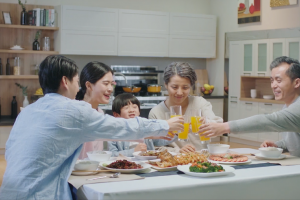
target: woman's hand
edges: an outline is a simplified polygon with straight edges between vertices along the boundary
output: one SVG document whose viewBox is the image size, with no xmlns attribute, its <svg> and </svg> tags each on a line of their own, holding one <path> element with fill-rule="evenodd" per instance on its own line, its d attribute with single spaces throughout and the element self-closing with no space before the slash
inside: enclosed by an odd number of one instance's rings
<svg viewBox="0 0 300 200">
<path fill-rule="evenodd" d="M 140 143 L 135 147 L 134 152 L 141 151 L 147 151 L 147 145 L 144 143 Z"/>
<path fill-rule="evenodd" d="M 183 125 L 184 121 L 184 118 L 181 116 L 177 116 L 179 117 L 175 117 L 168 119 L 170 120 L 167 120 L 169 127 L 169 131 L 183 131 L 184 127 Z"/>
<path fill-rule="evenodd" d="M 195 150 L 196 150 L 194 146 L 190 144 L 189 144 L 185 145 L 185 146 L 181 148 L 179 152 L 182 153 L 195 152 Z"/>
<path fill-rule="evenodd" d="M 201 136 L 212 137 L 219 136 L 225 133 L 230 133 L 230 128 L 228 123 L 207 123 L 209 124 L 205 124 L 201 125 L 198 133 L 200 134 L 201 132 Z"/>
<path fill-rule="evenodd" d="M 266 140 L 259 146 L 262 147 L 277 147 L 275 148 L 279 147 L 272 141 Z"/>
</svg>

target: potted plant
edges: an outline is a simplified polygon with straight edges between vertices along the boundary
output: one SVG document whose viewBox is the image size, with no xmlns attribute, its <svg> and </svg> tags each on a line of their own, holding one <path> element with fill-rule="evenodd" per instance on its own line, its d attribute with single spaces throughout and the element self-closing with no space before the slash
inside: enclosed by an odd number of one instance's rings
<svg viewBox="0 0 300 200">
<path fill-rule="evenodd" d="M 22 25 L 27 25 L 27 19 L 28 13 L 26 11 L 25 5 L 24 5 L 25 4 L 27 3 L 27 0 L 24 1 L 26 2 L 23 4 L 23 2 L 22 4 L 21 0 L 18 0 L 19 5 L 21 5 L 22 9 L 20 21 L 21 26 Z"/>
<path fill-rule="evenodd" d="M 40 36 L 41 32 L 39 29 L 36 33 L 35 38 L 33 44 L 33 50 L 40 50 L 40 45 L 38 41 L 38 40 Z"/>
<path fill-rule="evenodd" d="M 16 83 L 15 83 L 18 87 L 22 89 L 22 93 L 24 97 L 23 106 L 23 108 L 27 106 L 28 104 L 29 106 L 29 103 L 27 95 L 27 88 L 29 86 L 25 86 L 27 87 L 21 85 L 22 84 Z"/>
</svg>

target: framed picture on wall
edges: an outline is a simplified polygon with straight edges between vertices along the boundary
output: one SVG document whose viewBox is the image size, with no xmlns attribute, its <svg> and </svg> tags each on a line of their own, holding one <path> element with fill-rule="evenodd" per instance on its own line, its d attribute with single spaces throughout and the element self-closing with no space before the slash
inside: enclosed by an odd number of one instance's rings
<svg viewBox="0 0 300 200">
<path fill-rule="evenodd" d="M 295 5 L 297 4 L 297 0 L 270 0 L 270 7 L 278 7 L 282 6 Z"/>
<path fill-rule="evenodd" d="M 12 24 L 11 21 L 10 12 L 8 12 L 2 11 L 4 24 Z"/>
<path fill-rule="evenodd" d="M 237 10 L 238 12 L 238 24 L 243 24 L 247 23 L 260 22 L 261 17 L 260 0 L 238 0 Z"/>
</svg>

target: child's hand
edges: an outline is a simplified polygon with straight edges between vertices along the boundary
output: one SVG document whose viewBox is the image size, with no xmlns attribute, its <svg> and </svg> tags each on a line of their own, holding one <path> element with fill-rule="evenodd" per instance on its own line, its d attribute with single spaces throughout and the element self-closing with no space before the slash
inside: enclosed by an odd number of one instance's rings
<svg viewBox="0 0 300 200">
<path fill-rule="evenodd" d="M 147 151 L 147 145 L 144 143 L 140 143 L 135 147 L 134 152 L 141 151 Z"/>
</svg>

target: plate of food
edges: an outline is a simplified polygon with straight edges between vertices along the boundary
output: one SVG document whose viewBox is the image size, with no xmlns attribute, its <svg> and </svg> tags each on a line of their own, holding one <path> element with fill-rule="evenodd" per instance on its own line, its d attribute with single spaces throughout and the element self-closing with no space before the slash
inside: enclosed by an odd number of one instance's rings
<svg viewBox="0 0 300 200">
<path fill-rule="evenodd" d="M 176 170 L 178 165 L 184 165 L 195 162 L 200 161 L 207 161 L 207 155 L 197 152 L 188 153 L 182 154 L 173 155 L 169 152 L 167 150 L 163 150 L 158 156 L 159 160 L 153 160 L 149 161 L 153 168 L 159 171 L 167 171 Z"/>
<path fill-rule="evenodd" d="M 114 161 L 108 161 L 102 162 L 100 163 L 100 167 L 104 169 L 108 169 L 112 171 L 112 172 L 131 173 L 141 173 L 145 170 L 151 167 L 151 165 L 147 164 L 147 163 L 135 161 L 121 160 L 118 160 Z"/>
<path fill-rule="evenodd" d="M 229 166 L 217 165 L 216 163 L 206 162 L 194 162 L 196 163 L 185 165 L 181 165 L 177 166 L 177 169 L 182 172 L 186 174 L 191 176 L 204 177 L 209 177 L 222 176 L 232 174 L 235 170 L 234 168 Z"/>
<path fill-rule="evenodd" d="M 143 160 L 150 160 L 157 159 L 160 152 L 154 151 L 136 151 L 138 152 L 134 152 L 133 155 L 136 159 Z"/>
<path fill-rule="evenodd" d="M 229 164 L 233 165 L 238 164 L 246 164 L 251 163 L 251 159 L 244 155 L 231 153 L 226 153 L 224 154 L 210 155 L 208 161 L 212 162 L 216 162 L 222 164 Z"/>
</svg>

